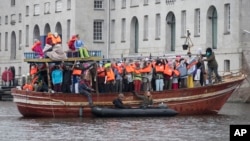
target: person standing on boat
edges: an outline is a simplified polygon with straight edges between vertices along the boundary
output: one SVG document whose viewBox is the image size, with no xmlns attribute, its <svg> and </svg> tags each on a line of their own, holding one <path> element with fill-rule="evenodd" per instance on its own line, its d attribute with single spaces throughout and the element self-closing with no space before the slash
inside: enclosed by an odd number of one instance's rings
<svg viewBox="0 0 250 141">
<path fill-rule="evenodd" d="M 124 91 L 126 92 L 130 92 L 134 90 L 133 79 L 133 75 L 132 77 L 134 70 L 133 64 L 131 59 L 130 61 L 129 59 L 129 62 L 126 62 L 125 65 L 125 72 L 124 70 L 125 74 L 123 79 L 124 85 Z"/>
<path fill-rule="evenodd" d="M 52 78 L 53 88 L 54 86 L 54 91 L 59 92 L 63 91 L 62 90 L 62 86 L 61 88 L 62 85 L 63 79 L 63 74 L 62 70 L 59 66 L 55 66 L 55 68 L 52 72 L 51 74 Z"/>
<path fill-rule="evenodd" d="M 80 80 L 78 88 L 79 88 L 79 93 L 84 95 L 87 96 L 89 104 L 89 106 L 93 106 L 93 104 L 92 97 L 90 92 L 95 91 L 95 90 L 89 87 L 88 86 L 86 82 L 85 77 L 86 76 L 82 75 Z"/>
<path fill-rule="evenodd" d="M 195 75 L 194 80 L 195 78 L 197 82 L 198 80 L 200 84 L 200 86 L 206 85 L 206 77 L 205 79 L 206 74 L 205 65 L 203 59 L 202 53 L 202 49 L 200 47 L 197 53 L 198 55 L 198 61 L 196 65 L 197 70 Z M 200 71 L 200 75 L 198 74 Z"/>
<path fill-rule="evenodd" d="M 149 91 L 145 91 L 144 94 L 145 95 L 139 95 L 138 93 L 134 92 L 133 93 L 135 96 L 143 100 L 141 104 L 141 108 L 145 108 L 152 107 L 153 103 L 153 99 L 151 93 Z"/>
<path fill-rule="evenodd" d="M 125 106 L 123 103 L 123 101 L 125 98 L 124 94 L 120 93 L 120 95 L 119 93 L 117 98 L 113 100 L 113 104 L 115 108 L 123 109 L 130 108 L 129 106 Z"/>
<path fill-rule="evenodd" d="M 218 82 L 222 81 L 221 80 L 221 76 L 218 73 L 218 64 L 215 57 L 215 53 L 212 51 L 212 47 L 211 49 L 210 47 L 206 49 L 206 53 L 205 55 L 206 59 L 203 59 L 203 61 L 207 61 L 208 71 L 208 76 L 209 84 L 212 84 L 212 77 L 213 73 L 214 73 L 216 77 Z"/>
<path fill-rule="evenodd" d="M 98 85 L 98 89 L 100 93 L 104 93 L 105 91 L 105 83 L 104 85 L 105 77 L 105 69 L 103 65 L 103 62 L 99 62 L 98 64 L 97 71 L 97 75 Z"/>
<path fill-rule="evenodd" d="M 141 73 L 140 62 L 139 61 L 135 63 L 135 67 L 133 75 L 134 77 L 134 91 L 136 92 L 140 92 L 141 88 L 141 82 L 142 78 Z"/>
<path fill-rule="evenodd" d="M 150 91 L 152 87 L 151 84 L 152 77 L 153 71 L 152 66 L 148 59 L 149 58 L 146 58 L 143 63 L 143 68 L 141 69 L 142 77 L 142 83 L 143 81 L 142 87 L 143 91 Z"/>
<path fill-rule="evenodd" d="M 188 55 L 187 60 L 187 88 L 193 88 L 194 86 L 194 82 L 193 82 L 194 80 L 193 79 L 196 68 L 197 61 L 196 60 L 192 55 L 191 52 L 188 52 L 187 55 Z"/>
<path fill-rule="evenodd" d="M 154 74 L 156 89 L 156 91 L 163 91 L 164 82 L 163 81 L 164 77 L 163 74 L 164 70 L 164 66 L 161 60 L 157 60 L 156 65 L 155 63 Z"/>
<path fill-rule="evenodd" d="M 112 68 L 111 67 L 111 63 L 109 62 L 105 64 L 105 80 L 104 82 L 105 86 L 105 90 L 106 88 L 105 92 L 114 92 L 115 75 Z"/>
<path fill-rule="evenodd" d="M 63 77 L 62 88 L 62 92 L 65 93 L 71 93 L 71 91 L 70 87 L 72 84 L 72 78 L 71 80 L 72 75 L 71 77 L 72 72 L 72 68 L 69 67 L 71 66 L 65 65 L 62 66 L 63 70 Z"/>
<path fill-rule="evenodd" d="M 117 62 L 115 65 L 114 63 L 114 68 L 113 68 L 115 76 L 115 92 L 117 92 L 121 93 L 123 88 L 123 69 L 122 62 L 121 61 Z"/>
</svg>

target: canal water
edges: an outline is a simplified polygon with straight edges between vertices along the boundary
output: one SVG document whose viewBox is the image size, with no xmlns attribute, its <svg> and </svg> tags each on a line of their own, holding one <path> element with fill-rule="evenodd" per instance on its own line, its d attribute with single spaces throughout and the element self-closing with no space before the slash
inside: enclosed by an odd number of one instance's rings
<svg viewBox="0 0 250 141">
<path fill-rule="evenodd" d="M 0 101 L 0 140 L 5 141 L 84 141 L 229 141 L 229 125 L 236 124 L 250 124 L 250 104 L 236 103 L 226 103 L 221 110 L 218 115 L 194 116 L 182 116 L 154 118 L 150 117 L 144 118 L 92 118 L 62 118 L 58 119 L 50 118 L 23 118 L 19 113 L 14 103 L 12 102 L 8 102 Z"/>
</svg>

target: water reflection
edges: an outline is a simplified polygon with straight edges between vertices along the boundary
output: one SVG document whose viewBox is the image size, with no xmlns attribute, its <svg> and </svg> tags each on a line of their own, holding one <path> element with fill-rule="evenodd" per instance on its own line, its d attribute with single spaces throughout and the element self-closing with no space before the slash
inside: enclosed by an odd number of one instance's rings
<svg viewBox="0 0 250 141">
<path fill-rule="evenodd" d="M 243 104 L 227 103 L 223 108 L 218 115 L 202 116 L 179 116 L 167 118 L 162 117 L 158 118 L 157 117 L 149 118 L 98 118 L 61 118 L 57 119 L 49 118 L 23 118 L 18 112 L 15 106 L 12 102 L 0 102 L 0 138 L 6 141 L 16 141 L 14 140 L 22 141 L 37 141 L 60 140 L 66 141 L 69 140 L 84 140 L 124 141 L 129 141 L 127 140 L 136 141 L 175 141 L 196 140 L 203 141 L 211 140 L 216 141 L 229 140 L 229 124 L 250 124 L 250 117 L 249 104 Z"/>
</svg>

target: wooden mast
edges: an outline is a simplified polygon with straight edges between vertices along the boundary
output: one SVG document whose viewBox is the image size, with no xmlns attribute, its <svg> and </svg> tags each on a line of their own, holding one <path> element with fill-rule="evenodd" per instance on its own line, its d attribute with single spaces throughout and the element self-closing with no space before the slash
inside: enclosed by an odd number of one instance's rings
<svg viewBox="0 0 250 141">
<path fill-rule="evenodd" d="M 48 83 L 48 90 L 50 93 L 51 89 L 51 86 L 50 73 L 48 62 L 44 63 L 46 64 L 47 73 Z"/>
</svg>

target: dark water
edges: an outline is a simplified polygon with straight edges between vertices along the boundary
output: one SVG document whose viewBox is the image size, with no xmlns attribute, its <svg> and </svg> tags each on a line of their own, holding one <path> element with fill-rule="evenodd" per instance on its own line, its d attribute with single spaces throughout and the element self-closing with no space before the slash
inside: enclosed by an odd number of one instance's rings
<svg viewBox="0 0 250 141">
<path fill-rule="evenodd" d="M 229 124 L 250 124 L 250 104 L 226 103 L 218 115 L 208 116 L 179 116 L 167 118 L 97 118 L 93 119 L 89 118 L 65 118 L 61 119 L 45 118 L 23 118 L 19 113 L 14 103 L 12 102 L 4 102 L 0 101 L 0 140 L 7 141 L 67 141 L 71 140 L 76 141 L 229 141 Z"/>
</svg>

